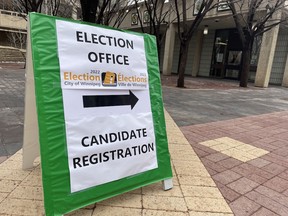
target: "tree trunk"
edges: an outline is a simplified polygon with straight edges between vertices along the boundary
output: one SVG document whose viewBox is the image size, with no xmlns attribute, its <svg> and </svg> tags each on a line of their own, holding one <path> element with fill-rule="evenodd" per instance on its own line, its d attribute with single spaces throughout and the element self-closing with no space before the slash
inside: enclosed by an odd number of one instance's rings
<svg viewBox="0 0 288 216">
<path fill-rule="evenodd" d="M 160 44 L 158 45 L 157 46 L 158 59 L 158 63 L 160 67 L 161 52 L 161 45 Z"/>
<path fill-rule="evenodd" d="M 184 87 L 184 78 L 185 70 L 187 62 L 188 54 L 189 40 L 185 40 L 187 41 L 182 41 L 180 47 L 180 53 L 178 67 L 178 74 L 177 87 L 185 88 Z"/>
<path fill-rule="evenodd" d="M 250 70 L 251 51 L 252 46 L 250 45 L 243 47 L 242 56 L 242 60 L 240 82 L 240 87 L 247 87 L 248 83 L 248 81 Z"/>
</svg>

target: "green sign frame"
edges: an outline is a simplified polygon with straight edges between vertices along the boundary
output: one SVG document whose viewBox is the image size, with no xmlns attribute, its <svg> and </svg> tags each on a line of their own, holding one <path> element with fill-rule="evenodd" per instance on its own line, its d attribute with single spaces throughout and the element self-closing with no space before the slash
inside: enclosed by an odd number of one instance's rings
<svg viewBox="0 0 288 216">
<path fill-rule="evenodd" d="M 79 23 L 86 25 L 95 26 L 94 24 L 54 17 L 36 13 L 29 13 L 29 19 L 31 44 L 35 85 L 35 92 L 39 132 L 43 187 L 44 193 L 44 201 L 46 216 L 52 216 L 61 215 L 94 203 L 153 183 L 167 179 L 172 178 L 172 173 L 169 154 L 164 115 L 162 97 L 156 42 L 155 37 L 147 34 L 135 33 L 98 25 L 98 27 L 110 29 L 117 31 L 127 32 L 130 34 L 141 35 L 144 39 L 150 90 L 151 107 L 153 118 L 157 151 L 158 168 L 138 174 L 73 193 L 70 192 L 70 185 L 68 159 L 63 101 L 60 81 L 60 70 L 57 47 L 56 20 L 63 20 L 68 22 Z"/>
</svg>

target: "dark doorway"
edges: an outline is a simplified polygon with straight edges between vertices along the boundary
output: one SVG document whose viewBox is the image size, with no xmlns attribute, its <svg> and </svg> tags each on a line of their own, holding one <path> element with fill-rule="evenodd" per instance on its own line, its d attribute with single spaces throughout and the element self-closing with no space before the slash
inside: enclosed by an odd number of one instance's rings
<svg viewBox="0 0 288 216">
<path fill-rule="evenodd" d="M 241 68 L 240 69 L 241 64 L 242 54 L 242 48 L 238 33 L 236 29 L 227 29 L 223 30 L 217 30 L 215 36 L 213 53 L 210 72 L 210 76 L 215 77 L 222 78 L 239 79 Z"/>
</svg>

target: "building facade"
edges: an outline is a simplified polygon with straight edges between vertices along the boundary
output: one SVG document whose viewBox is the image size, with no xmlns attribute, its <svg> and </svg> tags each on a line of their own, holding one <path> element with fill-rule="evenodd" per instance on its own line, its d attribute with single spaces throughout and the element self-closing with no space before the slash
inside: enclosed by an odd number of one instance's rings
<svg viewBox="0 0 288 216">
<path fill-rule="evenodd" d="M 209 12 L 201 23 L 197 31 L 193 36 L 189 46 L 189 54 L 185 74 L 195 77 L 225 78 L 230 79 L 239 79 L 241 71 L 242 49 L 240 40 L 230 9 L 225 4 L 221 4 Z M 288 29 L 286 25 L 282 24 L 273 28 L 269 31 L 254 39 L 251 61 L 249 80 L 254 82 L 255 86 L 266 87 L 270 84 L 282 85 L 288 88 L 288 61 L 287 57 L 288 49 Z M 160 67 L 163 74 L 168 75 L 177 73 L 178 63 L 179 59 L 180 41 L 177 35 L 177 21 L 170 22 L 166 35 L 165 43 L 162 47 L 160 61 Z M 131 13 L 123 23 L 121 27 L 124 28 L 139 31 L 140 24 L 135 21 L 135 13 L 132 9 Z M 195 2 L 192 0 L 187 5 L 188 22 L 195 18 Z M 263 6 L 258 13 L 265 13 L 266 9 L 264 1 Z M 172 13 L 169 18 L 175 20 L 175 14 Z M 171 3 L 167 2 L 167 7 Z M 145 12 L 143 8 L 143 18 Z M 277 16 L 283 16 L 278 13 Z"/>
<path fill-rule="evenodd" d="M 26 29 L 26 20 L 23 18 L 27 15 L 16 12 L 8 10 L 2 9 L 0 9 L 0 46 L 11 46 L 19 48 L 25 48 L 26 41 L 25 36 L 27 32 Z"/>
</svg>

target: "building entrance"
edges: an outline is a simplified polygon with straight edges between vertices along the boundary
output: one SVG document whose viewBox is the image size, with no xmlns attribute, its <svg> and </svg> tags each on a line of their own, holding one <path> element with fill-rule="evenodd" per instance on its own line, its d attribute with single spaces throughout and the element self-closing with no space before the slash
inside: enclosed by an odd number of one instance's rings
<svg viewBox="0 0 288 216">
<path fill-rule="evenodd" d="M 242 48 L 240 40 L 238 33 L 236 29 L 227 29 L 223 30 L 217 30 L 215 35 L 214 46 L 210 71 L 210 77 L 226 78 L 235 79 L 239 79 L 240 76 L 242 55 Z"/>
</svg>

